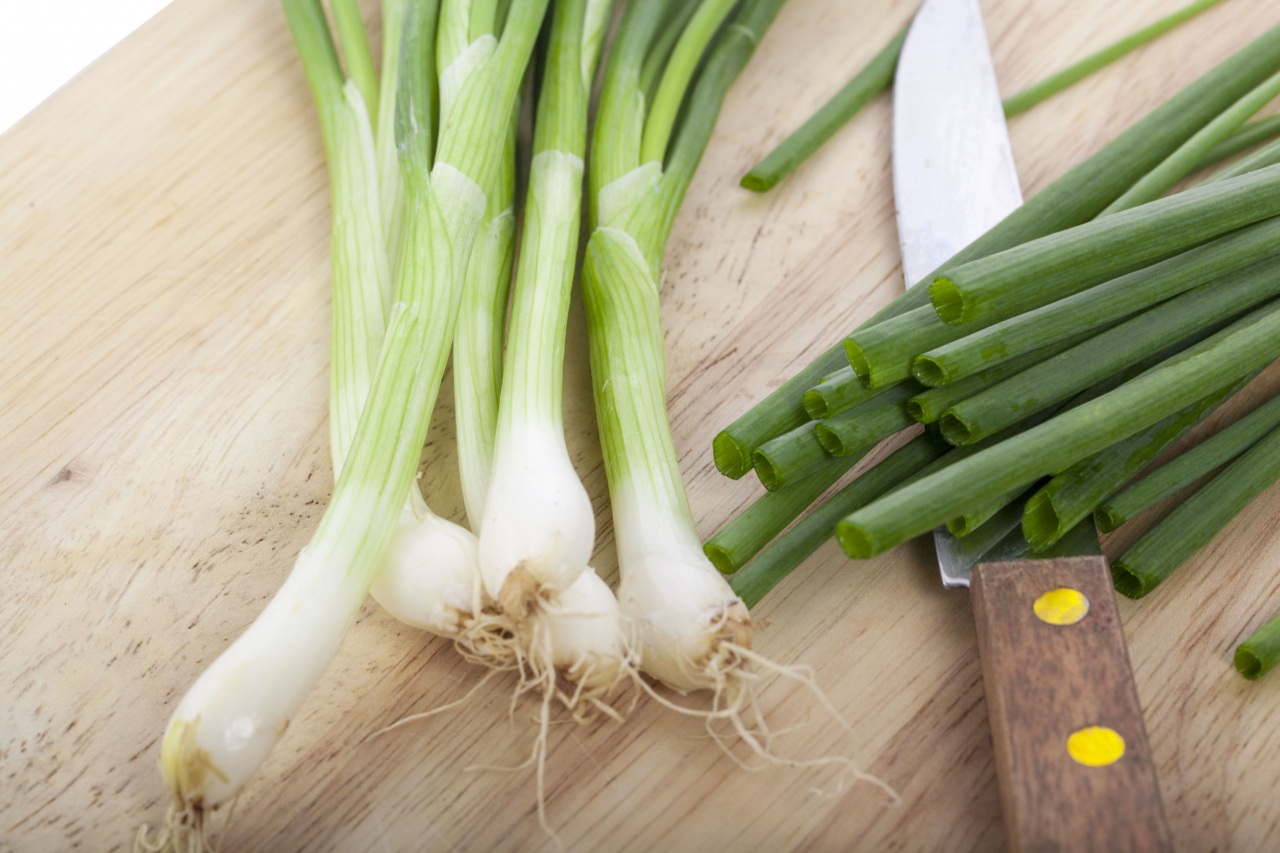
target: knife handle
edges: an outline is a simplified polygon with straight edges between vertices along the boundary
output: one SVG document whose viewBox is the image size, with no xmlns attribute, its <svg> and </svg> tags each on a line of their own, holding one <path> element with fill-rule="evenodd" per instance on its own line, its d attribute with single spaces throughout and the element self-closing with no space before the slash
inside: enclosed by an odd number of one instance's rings
<svg viewBox="0 0 1280 853">
<path fill-rule="evenodd" d="M 1115 600 L 1110 573 L 1104 556 L 980 564 L 973 569 L 971 588 L 991 729 L 1009 847 L 1013 851 L 1171 851 L 1172 846 Z"/>
</svg>

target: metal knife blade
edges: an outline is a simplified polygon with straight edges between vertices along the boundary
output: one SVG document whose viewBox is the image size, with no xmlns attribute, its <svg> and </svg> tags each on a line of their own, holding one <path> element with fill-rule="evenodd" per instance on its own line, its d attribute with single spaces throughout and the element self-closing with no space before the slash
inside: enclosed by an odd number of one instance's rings
<svg viewBox="0 0 1280 853">
<path fill-rule="evenodd" d="M 926 276 L 1022 204 L 1022 196 L 982 16 L 977 0 L 925 0 L 916 14 L 901 51 L 894 83 L 893 126 L 893 177 L 897 222 L 906 286 L 927 286 Z M 971 569 L 987 551 L 955 539 L 942 527 L 934 532 L 943 586 L 969 587 Z M 983 524 L 988 542 L 1000 542 L 1019 531 L 1021 515 L 1009 510 Z M 1011 553 L 1016 547 L 999 549 Z"/>
<path fill-rule="evenodd" d="M 925 0 L 917 13 L 901 51 L 894 82 L 892 165 L 898 229 L 906 285 L 911 287 L 1022 204 L 1023 200 L 978 0 Z"/>
</svg>

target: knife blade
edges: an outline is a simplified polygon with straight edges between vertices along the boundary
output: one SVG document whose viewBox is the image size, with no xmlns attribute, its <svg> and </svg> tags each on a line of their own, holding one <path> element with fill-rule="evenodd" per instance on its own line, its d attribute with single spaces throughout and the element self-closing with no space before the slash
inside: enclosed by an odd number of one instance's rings
<svg viewBox="0 0 1280 853">
<path fill-rule="evenodd" d="M 1020 498 L 963 539 L 952 537 L 944 527 L 934 533 L 943 586 L 972 588 L 972 598 L 1007 835 L 1012 850 L 1170 850 L 1171 844 L 1106 561 L 1101 555 L 1093 519 L 1082 522 L 1046 555 L 1030 554 L 1021 530 L 1022 502 Z M 904 278 L 907 286 L 927 286 L 927 275 L 1023 203 L 1022 196 L 980 7 L 976 0 L 924 0 L 903 45 L 895 76 L 893 112 L 893 182 Z"/>
</svg>

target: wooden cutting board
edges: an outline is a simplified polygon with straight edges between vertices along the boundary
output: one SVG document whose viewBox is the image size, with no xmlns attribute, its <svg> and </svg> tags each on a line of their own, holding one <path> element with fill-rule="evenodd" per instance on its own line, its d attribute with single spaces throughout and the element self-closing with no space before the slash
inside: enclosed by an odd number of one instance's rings
<svg viewBox="0 0 1280 853">
<path fill-rule="evenodd" d="M 260 611 L 311 534 L 331 489 L 326 416 L 329 305 L 327 179 L 313 106 L 278 7 L 273 0 L 177 1 L 0 139 L 0 477 L 0 851 L 126 850 L 139 823 L 161 819 L 167 797 L 157 769 L 158 739 L 174 704 L 195 677 Z M 839 789 L 831 770 L 739 769 L 690 721 L 641 700 L 626 724 L 554 725 L 546 778 L 549 821 L 572 850 L 1001 850 L 1004 840 L 968 595 L 942 591 L 925 540 L 856 564 L 828 544 L 760 605 L 758 649 L 779 662 L 807 665 L 852 726 L 852 737 L 818 711 L 779 747 L 787 756 L 851 755 L 900 794 L 901 805 L 867 783 Z M 902 289 L 889 174 L 889 101 L 882 97 L 787 182 L 766 196 L 738 189 L 739 175 L 834 91 L 906 21 L 915 4 L 890 0 L 792 0 L 731 93 L 670 241 L 663 296 L 671 420 L 700 533 L 707 537 L 762 490 L 751 477 L 734 483 L 715 473 L 709 447 L 715 431 Z M 554 850 L 536 821 L 533 773 L 472 770 L 472 765 L 518 765 L 533 743 L 529 705 L 509 710 L 510 678 L 492 681 L 466 706 L 361 745 L 364 736 L 404 715 L 463 698 L 480 676 L 445 643 L 401 626 L 371 603 L 237 811 L 223 850 Z M 1120 603 L 1171 824 L 1181 851 L 1275 849 L 1280 835 L 1280 674 L 1248 684 L 1230 668 L 1233 646 L 1280 608 L 1280 489 L 1272 489 L 1147 601 Z M 1265 0 L 1232 0 L 1011 124 L 1025 192 L 1030 196 L 1280 16 Z M 986 0 L 984 7 L 1000 79 L 1011 92 L 1182 4 L 1180 0 Z M 611 578 L 617 570 L 589 389 L 582 310 L 575 304 L 567 358 L 566 403 L 571 451 L 600 512 L 596 567 Z M 425 490 L 440 513 L 462 520 L 448 379 L 424 456 Z M 804 717 L 804 692 L 780 682 L 765 692 L 766 709 L 781 726 Z M 1280 388 L 1280 370 L 1269 370 L 1234 404 L 1236 413 Z M 1134 530 L 1107 543 L 1113 556 Z"/>
</svg>

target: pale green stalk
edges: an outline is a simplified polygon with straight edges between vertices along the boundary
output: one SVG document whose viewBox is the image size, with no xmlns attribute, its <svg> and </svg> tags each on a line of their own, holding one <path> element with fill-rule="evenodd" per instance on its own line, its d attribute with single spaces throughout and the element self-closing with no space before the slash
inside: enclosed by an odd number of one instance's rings
<svg viewBox="0 0 1280 853">
<path fill-rule="evenodd" d="M 1280 92 L 1280 72 L 1277 72 L 1254 88 L 1194 135 L 1099 214 L 1100 218 L 1156 200 L 1181 179 L 1192 172 L 1203 158 L 1217 145 L 1229 137 Z"/>
<path fill-rule="evenodd" d="M 504 360 L 491 483 L 480 528 L 480 565 L 486 588 L 514 620 L 522 617 L 538 599 L 565 592 L 585 572 L 594 544 L 594 515 L 590 499 L 575 472 L 565 444 L 563 422 L 563 377 L 566 327 L 581 225 L 581 202 L 589 100 L 595 67 L 582 61 L 595 51 L 612 0 L 559 0 L 554 9 L 538 106 L 520 253 Z"/>
<path fill-rule="evenodd" d="M 498 417 L 498 403 L 502 384 L 503 336 L 515 249 L 516 214 L 514 206 L 515 182 L 515 125 L 512 121 L 498 179 L 492 187 L 468 266 L 453 353 L 455 413 L 459 469 L 465 508 L 472 531 L 479 534 L 487 494 L 491 478 Z"/>
<path fill-rule="evenodd" d="M 383 39 L 380 89 L 374 134 L 379 178 L 381 216 L 385 232 L 386 255 L 390 265 L 399 257 L 404 209 L 404 187 L 400 172 L 394 132 L 396 93 L 399 84 L 401 47 L 406 0 L 382 0 Z M 389 279 L 383 301 L 389 310 L 391 296 Z"/>
<path fill-rule="evenodd" d="M 503 340 L 515 247 L 516 109 L 512 115 L 498 176 L 489 193 L 486 208 L 468 264 L 453 352 L 455 414 L 459 469 L 464 502 L 471 531 L 479 535 L 492 472 L 502 378 Z M 470 15 L 468 36 L 471 42 L 495 34 L 497 6 L 495 0 L 474 0 Z"/>
<path fill-rule="evenodd" d="M 379 84 L 361 14 L 356 0 L 330 0 L 331 7 L 346 70 L 346 76 L 357 86 L 369 116 L 377 115 L 379 110 Z"/>
<path fill-rule="evenodd" d="M 662 160 L 666 153 L 679 110 L 689 85 L 708 44 L 738 0 L 701 0 L 699 7 L 685 27 L 668 60 L 647 116 L 641 150 L 641 163 Z"/>
</svg>

